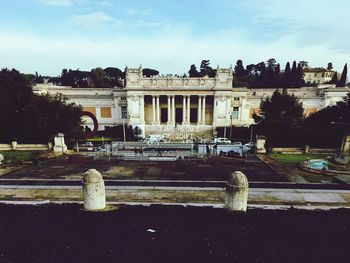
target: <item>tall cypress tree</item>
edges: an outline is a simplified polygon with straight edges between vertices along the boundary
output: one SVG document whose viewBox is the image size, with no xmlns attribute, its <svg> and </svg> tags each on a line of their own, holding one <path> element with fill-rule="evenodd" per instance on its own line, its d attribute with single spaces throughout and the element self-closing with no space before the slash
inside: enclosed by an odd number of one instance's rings
<svg viewBox="0 0 350 263">
<path fill-rule="evenodd" d="M 346 82 L 347 76 L 347 62 L 344 66 L 341 76 L 341 77 L 338 83 L 337 82 L 337 87 L 344 87 Z"/>
<path fill-rule="evenodd" d="M 337 73 L 338 72 L 334 72 L 334 73 L 330 82 L 330 84 L 336 84 L 336 86 L 338 82 Z"/>
<path fill-rule="evenodd" d="M 297 86 L 297 70 L 296 61 L 293 61 L 292 69 L 291 71 L 291 75 L 290 86 L 294 88 L 295 87 Z"/>
<path fill-rule="evenodd" d="M 296 79 L 297 87 L 299 88 L 303 86 L 305 84 L 303 76 L 304 76 L 303 69 L 302 71 L 302 66 L 299 62 L 297 69 L 296 70 Z"/>
<path fill-rule="evenodd" d="M 291 63 L 287 62 L 286 65 L 282 80 L 282 85 L 284 88 L 288 88 L 290 84 L 291 73 L 290 64 Z"/>
</svg>

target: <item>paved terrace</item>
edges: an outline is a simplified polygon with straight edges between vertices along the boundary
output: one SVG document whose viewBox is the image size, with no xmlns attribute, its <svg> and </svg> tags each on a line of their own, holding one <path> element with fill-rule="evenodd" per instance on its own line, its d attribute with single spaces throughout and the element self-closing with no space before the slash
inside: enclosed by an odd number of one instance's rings
<svg viewBox="0 0 350 263">
<path fill-rule="evenodd" d="M 230 173 L 237 170 L 243 171 L 247 176 L 251 184 L 248 201 L 249 207 L 290 207 L 325 208 L 350 207 L 350 190 L 301 189 L 300 185 L 292 184 L 292 189 L 286 189 L 290 184 L 276 172 L 254 157 L 245 162 L 244 160 L 232 160 L 221 158 L 216 158 L 205 161 L 201 160 L 170 162 L 149 162 L 123 161 L 103 159 L 94 160 L 90 157 L 74 155 L 70 155 L 65 158 L 52 159 L 41 163 L 40 168 L 36 169 L 30 165 L 23 169 L 6 174 L 0 177 L 0 196 L 1 202 L 27 202 L 31 203 L 52 202 L 69 202 L 80 203 L 82 199 L 82 190 L 81 185 L 82 173 L 91 168 L 95 168 L 101 172 L 105 179 L 106 187 L 107 202 L 119 204 L 179 204 L 222 207 L 224 202 L 225 190 L 224 186 Z M 259 186 L 256 181 L 264 182 L 270 186 Z M 278 189 L 273 185 L 279 185 Z"/>
</svg>

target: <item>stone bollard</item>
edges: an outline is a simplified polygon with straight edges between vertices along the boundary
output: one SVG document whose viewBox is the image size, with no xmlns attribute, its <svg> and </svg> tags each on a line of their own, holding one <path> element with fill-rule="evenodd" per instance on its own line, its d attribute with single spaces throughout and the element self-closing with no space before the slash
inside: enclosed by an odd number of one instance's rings
<svg viewBox="0 0 350 263">
<path fill-rule="evenodd" d="M 106 206 L 105 188 L 103 179 L 101 174 L 95 169 L 89 169 L 83 176 L 83 188 L 84 208 L 87 210 L 97 210 L 104 209 Z"/>
<path fill-rule="evenodd" d="M 235 171 L 237 172 L 232 173 L 230 178 L 226 184 L 225 207 L 226 210 L 232 212 L 246 212 L 247 208 L 248 192 L 248 181 L 246 175 L 239 171 Z"/>
</svg>

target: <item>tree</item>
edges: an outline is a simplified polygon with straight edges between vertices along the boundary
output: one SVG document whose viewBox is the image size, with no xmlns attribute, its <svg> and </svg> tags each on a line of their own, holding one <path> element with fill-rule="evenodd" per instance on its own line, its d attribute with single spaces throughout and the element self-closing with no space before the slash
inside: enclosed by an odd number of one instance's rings
<svg viewBox="0 0 350 263">
<path fill-rule="evenodd" d="M 333 70 L 333 67 L 332 62 L 329 62 L 327 66 L 327 70 Z"/>
<path fill-rule="evenodd" d="M 304 68 L 308 68 L 308 62 L 306 61 L 299 61 L 299 63 L 302 69 Z"/>
<path fill-rule="evenodd" d="M 257 124 L 258 122 L 257 131 L 261 134 L 267 136 L 271 146 L 282 146 L 293 145 L 296 140 L 292 137 L 299 134 L 301 125 L 303 118 L 303 108 L 301 104 L 295 96 L 289 94 L 285 88 L 282 92 L 275 90 L 271 98 L 268 98 L 261 103 L 260 108 L 260 115 L 254 114 L 253 118 Z"/>
<path fill-rule="evenodd" d="M 108 67 L 104 69 L 105 72 L 109 78 L 115 79 L 115 80 L 119 78 L 123 78 L 124 77 L 124 73 L 118 68 L 112 67 Z"/>
<path fill-rule="evenodd" d="M 234 68 L 234 73 L 236 78 L 240 78 L 246 75 L 247 73 L 248 72 L 244 69 L 243 62 L 243 61 L 239 59 L 239 61 L 238 59 Z"/>
<path fill-rule="evenodd" d="M 148 68 L 144 68 L 142 72 L 143 75 L 147 77 L 155 76 L 159 75 L 159 71 L 152 69 Z"/>
<path fill-rule="evenodd" d="M 331 80 L 331 81 L 328 83 L 337 85 L 338 81 L 337 74 L 337 72 L 334 72 Z"/>
<path fill-rule="evenodd" d="M 344 87 L 346 83 L 347 75 L 347 62 L 344 66 L 341 76 L 341 77 L 338 83 L 337 82 L 337 87 Z"/>
<path fill-rule="evenodd" d="M 291 75 L 290 63 L 288 61 L 286 64 L 284 73 L 282 79 L 282 87 L 287 88 L 291 87 L 290 86 L 290 81 L 292 76 Z"/>
<path fill-rule="evenodd" d="M 199 73 L 195 65 L 196 64 L 192 64 L 189 71 L 188 70 L 189 76 L 190 77 L 199 77 Z"/>
<path fill-rule="evenodd" d="M 30 81 L 26 76 L 13 69 L 11 70 L 4 69 L 0 71 L 0 104 L 3 108 L 0 112 L 0 119 L 7 121 L 1 126 L 0 133 L 0 141 L 5 142 L 9 142 L 14 139 L 24 142 L 36 142 L 47 143 L 57 132 L 63 132 L 66 136 L 67 140 L 80 137 L 80 133 L 81 119 L 80 121 L 81 108 L 73 104 L 67 104 L 63 98 L 57 95 L 55 98 L 47 96 L 39 96 L 33 94 Z"/>
<path fill-rule="evenodd" d="M 201 77 L 208 76 L 208 77 L 213 78 L 216 76 L 216 70 L 215 70 L 211 67 L 210 66 L 210 61 L 208 60 L 202 60 L 200 68 L 200 72 L 199 74 Z"/>
<path fill-rule="evenodd" d="M 107 79 L 107 74 L 102 68 L 98 67 L 96 68 L 91 70 L 91 77 L 93 81 L 94 85 L 94 87 L 110 87 L 108 77 Z"/>
<path fill-rule="evenodd" d="M 340 147 L 342 139 L 344 134 L 350 132 L 349 122 L 350 124 L 350 92 L 342 102 L 338 102 L 337 105 L 327 107 L 323 109 L 312 114 L 306 118 L 303 125 L 304 129 L 304 137 L 307 139 L 306 143 L 312 146 L 319 147 Z"/>
</svg>

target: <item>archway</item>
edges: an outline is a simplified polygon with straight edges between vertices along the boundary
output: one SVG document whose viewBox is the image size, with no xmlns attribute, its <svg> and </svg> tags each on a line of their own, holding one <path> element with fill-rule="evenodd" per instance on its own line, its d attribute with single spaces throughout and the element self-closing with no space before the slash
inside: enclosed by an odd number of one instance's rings
<svg viewBox="0 0 350 263">
<path fill-rule="evenodd" d="M 94 114 L 90 112 L 86 111 L 83 111 L 81 115 L 81 117 L 83 116 L 87 116 L 91 118 L 93 121 L 94 127 L 92 131 L 88 132 L 85 133 L 85 137 L 87 138 L 91 138 L 92 137 L 97 133 L 98 129 L 98 122 Z"/>
</svg>

